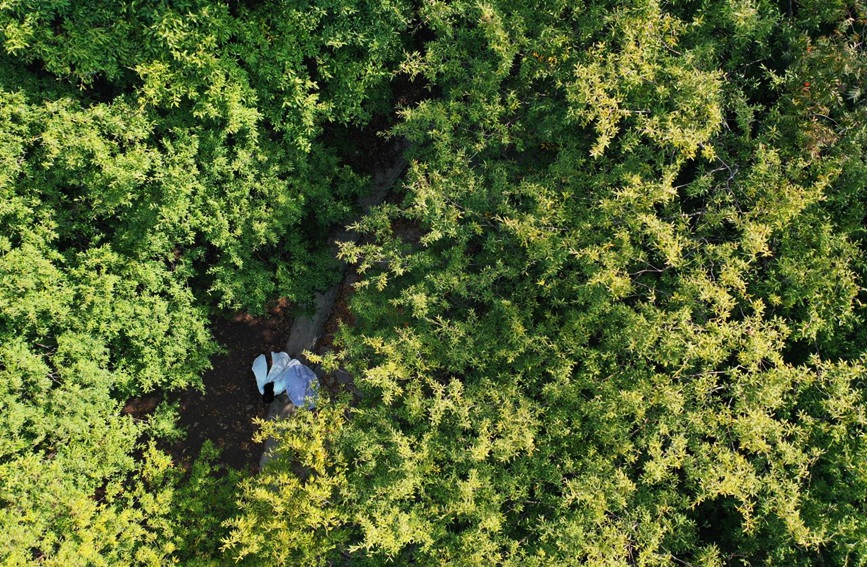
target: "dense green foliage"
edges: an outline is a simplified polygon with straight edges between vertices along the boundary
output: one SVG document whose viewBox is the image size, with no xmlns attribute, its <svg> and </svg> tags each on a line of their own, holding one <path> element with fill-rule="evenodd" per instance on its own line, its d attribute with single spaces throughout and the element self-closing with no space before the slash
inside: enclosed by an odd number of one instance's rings
<svg viewBox="0 0 867 567">
<path fill-rule="evenodd" d="M 279 495 L 248 486 L 230 548 L 286 562 L 303 557 L 327 562 L 348 550 L 351 564 L 575 565 L 850 565 L 867 563 L 867 447 L 861 294 L 865 174 L 865 5 L 799 4 L 791 16 L 771 2 L 508 3 L 425 2 L 418 17 L 434 38 L 404 60 L 401 70 L 437 86 L 440 96 L 404 110 L 396 132 L 414 143 L 403 206 L 385 205 L 360 223 L 369 243 L 342 249 L 366 274 L 355 297 L 356 326 L 345 330 L 343 357 L 366 396 L 344 414 L 340 404 L 282 425 L 286 455 L 265 476 L 279 483 Z M 300 465 L 312 476 L 300 488 L 285 473 Z M 257 529 L 273 533 L 280 543 L 264 548 Z M 307 537 L 277 535 L 286 528 Z"/>
<path fill-rule="evenodd" d="M 198 524 L 206 547 L 182 545 L 187 508 L 200 509 L 220 482 L 205 475 L 182 477 L 151 441 L 175 435 L 173 406 L 165 405 L 145 422 L 120 412 L 130 395 L 196 386 L 215 348 L 207 329 L 208 311 L 215 308 L 263 311 L 266 301 L 283 297 L 302 305 L 335 277 L 323 235 L 352 212 L 352 201 L 364 188 L 363 181 L 318 140 L 325 124 L 364 124 L 389 96 L 387 79 L 400 54 L 404 18 L 400 4 L 373 2 L 310 5 L 275 2 L 248 8 L 211 2 L 137 4 L 110 2 L 6 2 L 0 5 L 0 161 L 0 526 L 0 561 L 10 565 L 163 564 L 218 548 L 220 523 L 230 512 Z M 209 488 L 198 495 L 193 489 L 197 482 Z"/>
<path fill-rule="evenodd" d="M 201 0 L 157 3 L 13 1 L 0 4 L 0 516 L 2 562 L 11 565 L 245 564 L 592 565 L 867 565 L 867 393 L 863 296 L 867 166 L 867 6 L 863 3 L 681 0 L 673 2 L 374 1 L 250 2 Z M 214 350 L 206 320 L 220 309 L 262 310 L 268 300 L 283 296 L 301 305 L 335 277 L 324 238 L 332 226 L 348 221 L 366 180 L 344 163 L 329 127 L 366 125 L 375 114 L 392 112 L 391 80 L 399 76 L 428 86 L 428 98 L 399 108 L 393 134 L 411 141 L 403 203 L 381 205 L 357 223 L 366 238 L 340 251 L 363 274 L 353 298 L 355 324 L 342 330 L 341 350 L 321 362 L 350 369 L 363 397 L 322 400 L 320 407 L 261 429 L 281 441 L 278 457 L 254 479 L 215 469 L 210 447 L 190 472 L 179 471 L 158 447 L 176 434 L 171 404 L 141 422 L 120 411 L 131 395 L 196 385 Z"/>
</svg>

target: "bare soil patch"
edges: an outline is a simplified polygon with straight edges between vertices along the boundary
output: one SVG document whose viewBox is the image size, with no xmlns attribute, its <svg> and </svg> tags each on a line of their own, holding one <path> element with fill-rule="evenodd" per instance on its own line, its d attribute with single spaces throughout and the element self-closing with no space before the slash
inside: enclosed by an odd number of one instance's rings
<svg viewBox="0 0 867 567">
<path fill-rule="evenodd" d="M 251 440 L 258 427 L 252 422 L 256 418 L 265 418 L 268 406 L 262 402 L 251 369 L 252 360 L 261 353 L 284 350 L 291 325 L 290 310 L 286 302 L 281 302 L 264 317 L 254 317 L 242 313 L 229 320 L 218 320 L 213 323 L 212 330 L 215 339 L 228 351 L 212 359 L 213 368 L 203 375 L 205 394 L 191 388 L 179 394 L 179 424 L 186 432 L 186 438 L 171 449 L 176 462 L 186 467 L 197 457 L 204 441 L 209 438 L 221 451 L 220 461 L 233 468 L 256 473 L 263 446 Z"/>
<path fill-rule="evenodd" d="M 186 432 L 183 440 L 163 448 L 171 453 L 175 463 L 186 470 L 197 457 L 205 440 L 211 440 L 220 451 L 219 463 L 251 473 L 257 473 L 263 445 L 252 442 L 252 438 L 257 429 L 253 419 L 266 417 L 268 406 L 262 402 L 251 369 L 253 359 L 261 353 L 284 350 L 291 325 L 290 306 L 282 300 L 263 317 L 255 317 L 241 313 L 227 319 L 216 318 L 210 328 L 215 339 L 227 351 L 212 358 L 212 368 L 203 375 L 204 393 L 192 388 L 168 394 L 168 400 L 178 402 L 179 426 Z M 163 392 L 130 399 L 122 412 L 143 419 L 154 410 L 164 397 Z"/>
</svg>

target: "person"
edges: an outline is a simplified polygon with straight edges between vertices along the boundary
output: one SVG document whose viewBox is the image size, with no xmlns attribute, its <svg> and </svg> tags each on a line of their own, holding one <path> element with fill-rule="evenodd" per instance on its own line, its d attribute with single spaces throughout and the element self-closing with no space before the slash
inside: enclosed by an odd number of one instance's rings
<svg viewBox="0 0 867 567">
<path fill-rule="evenodd" d="M 259 390 L 262 394 L 262 398 L 263 402 L 267 404 L 272 402 L 275 397 L 275 385 L 273 381 L 265 384 L 263 389 Z"/>
<path fill-rule="evenodd" d="M 298 407 L 306 407 L 311 410 L 315 405 L 318 387 L 318 379 L 313 371 L 298 360 L 292 358 L 285 352 L 271 352 L 272 366 L 267 372 L 267 361 L 264 354 L 260 355 L 254 360 L 252 368 L 262 399 L 264 403 L 271 403 L 278 394 L 286 392 L 291 402 Z"/>
</svg>

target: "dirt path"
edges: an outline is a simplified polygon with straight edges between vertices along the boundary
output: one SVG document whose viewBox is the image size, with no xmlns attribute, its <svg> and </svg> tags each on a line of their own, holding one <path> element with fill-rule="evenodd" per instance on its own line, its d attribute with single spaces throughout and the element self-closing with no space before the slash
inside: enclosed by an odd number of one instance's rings
<svg viewBox="0 0 867 567">
<path fill-rule="evenodd" d="M 337 317 L 344 318 L 348 314 L 347 301 L 355 275 L 352 270 L 348 270 L 345 261 L 338 260 L 339 269 L 342 274 L 341 281 L 322 293 L 317 293 L 314 299 L 315 311 L 310 317 L 299 317 L 294 320 L 284 350 L 291 356 L 305 361 L 303 351 L 322 352 L 320 341 L 332 342 L 334 329 L 338 323 L 333 322 L 335 305 L 339 305 Z M 380 152 L 376 171 L 372 173 L 370 193 L 357 201 L 359 215 L 364 215 L 370 208 L 383 202 L 407 167 L 404 153 L 408 145 L 407 140 L 399 139 L 393 141 Z M 269 405 L 267 419 L 282 419 L 291 413 L 293 406 L 285 395 L 280 395 Z M 341 384 L 351 386 L 351 377 L 344 372 L 338 372 L 333 376 L 325 377 L 318 368 L 312 367 L 320 379 L 320 385 L 334 392 Z M 328 238 L 332 255 L 337 258 L 338 242 L 357 242 L 360 237 L 358 233 L 346 229 L 333 231 Z M 261 469 L 271 458 L 271 453 L 275 447 L 275 441 L 269 438 L 264 445 L 259 465 Z"/>
</svg>

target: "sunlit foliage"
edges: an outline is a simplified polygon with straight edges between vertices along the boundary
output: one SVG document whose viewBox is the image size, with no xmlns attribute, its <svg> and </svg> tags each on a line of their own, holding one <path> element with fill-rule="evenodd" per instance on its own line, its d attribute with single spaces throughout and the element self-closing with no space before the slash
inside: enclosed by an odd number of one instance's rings
<svg viewBox="0 0 867 567">
<path fill-rule="evenodd" d="M 321 506 L 338 516 L 332 531 L 295 546 L 297 555 L 319 548 L 322 561 L 332 560 L 336 533 L 351 564 L 486 565 L 852 565 L 867 562 L 867 455 L 862 310 L 865 109 L 858 101 L 865 83 L 865 5 L 738 2 L 523 3 L 513 2 L 425 2 L 417 15 L 434 38 L 406 56 L 400 70 L 436 86 L 440 96 L 403 110 L 395 132 L 414 142 L 402 206 L 385 205 L 358 223 L 369 239 L 341 250 L 364 274 L 355 296 L 356 327 L 344 329 L 342 359 L 365 395 L 330 437 L 331 469 L 317 471 L 335 484 Z M 233 541 L 262 523 L 237 524 Z M 277 464 L 264 478 L 278 478 L 292 469 Z M 325 432 L 331 410 L 315 418 Z M 274 502 L 260 514 L 281 514 Z M 306 453 L 287 443 L 287 456 Z"/>
</svg>

